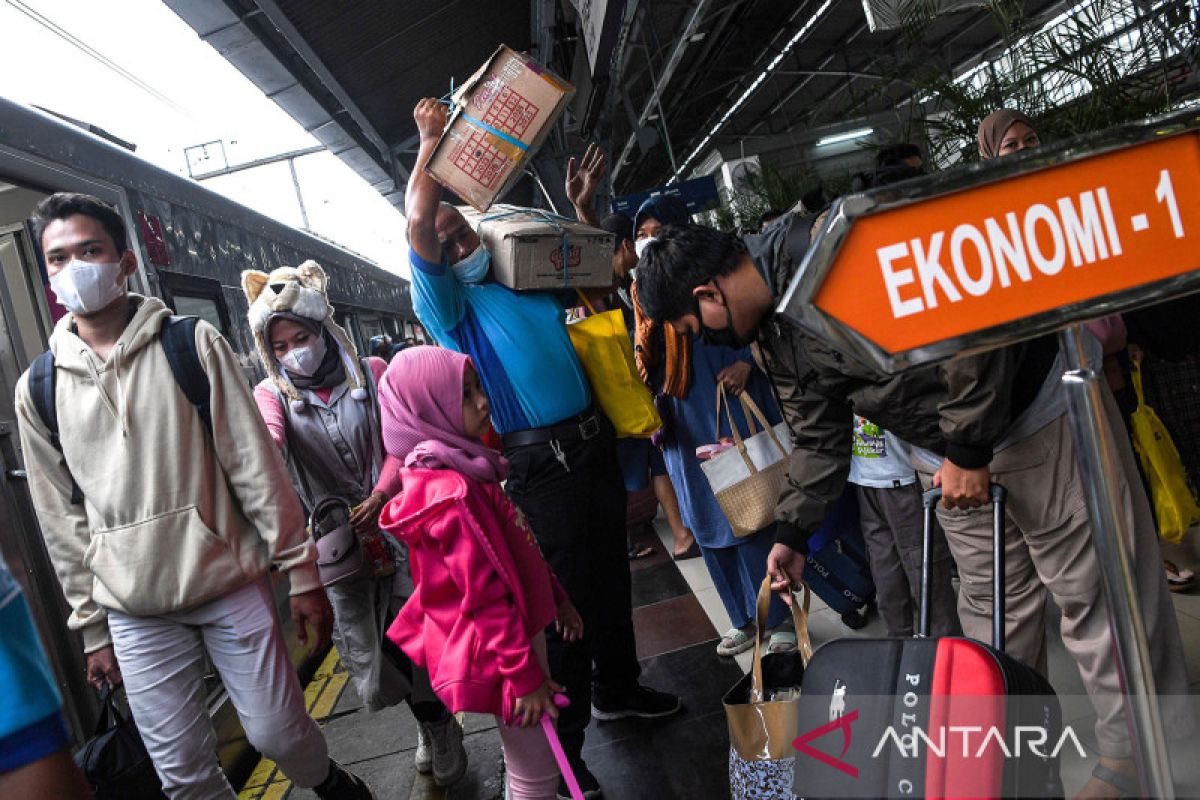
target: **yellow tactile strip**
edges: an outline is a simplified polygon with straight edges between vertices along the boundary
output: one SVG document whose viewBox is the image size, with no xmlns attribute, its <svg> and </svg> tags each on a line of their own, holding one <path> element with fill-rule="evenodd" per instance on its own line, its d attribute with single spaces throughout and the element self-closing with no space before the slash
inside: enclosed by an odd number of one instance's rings
<svg viewBox="0 0 1200 800">
<path fill-rule="evenodd" d="M 342 666 L 336 648 L 332 648 L 305 688 L 305 705 L 310 715 L 320 724 L 330 715 L 346 684 L 349 676 Z M 283 800 L 291 790 L 291 783 L 272 761 L 263 757 L 251 774 L 239 795 L 239 800 Z"/>
</svg>

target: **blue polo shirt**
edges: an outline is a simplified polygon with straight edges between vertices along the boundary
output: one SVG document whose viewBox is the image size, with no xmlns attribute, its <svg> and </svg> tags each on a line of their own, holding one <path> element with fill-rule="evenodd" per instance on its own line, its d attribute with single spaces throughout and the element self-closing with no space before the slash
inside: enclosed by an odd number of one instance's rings
<svg viewBox="0 0 1200 800">
<path fill-rule="evenodd" d="M 563 305 L 550 292 L 517 292 L 493 281 L 466 285 L 457 280 L 446 262 L 436 264 L 426 261 L 410 248 L 413 307 L 422 323 L 439 345 L 471 356 L 488 397 L 494 426 L 500 434 L 551 425 L 584 411 L 590 405 L 590 391 L 579 360 L 567 334 Z"/>
</svg>

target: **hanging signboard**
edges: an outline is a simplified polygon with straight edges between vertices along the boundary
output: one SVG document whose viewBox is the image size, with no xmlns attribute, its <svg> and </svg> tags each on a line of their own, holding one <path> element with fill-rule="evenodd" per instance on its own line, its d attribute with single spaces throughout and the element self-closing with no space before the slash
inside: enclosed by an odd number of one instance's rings
<svg viewBox="0 0 1200 800">
<path fill-rule="evenodd" d="M 1065 359 L 1063 390 L 1111 629 L 1132 741 L 1138 749 L 1139 779 L 1151 797 L 1173 797 L 1159 702 L 1148 670 L 1149 648 L 1126 542 L 1132 539 L 1119 489 L 1121 473 L 1105 415 L 1102 367 L 1089 362 L 1079 323 L 1200 290 L 1200 116 L 1193 112 L 1170 119 L 1155 120 L 925 178 L 846 197 L 835 204 L 778 309 L 832 347 L 891 373 L 964 353 L 980 352 L 1059 330 L 1060 352 Z M 796 785 L 803 785 L 802 761 L 797 759 Z"/>
<path fill-rule="evenodd" d="M 954 355 L 967 349 L 980 350 L 1055 330 L 1068 324 L 1200 288 L 1200 120 L 1193 116 L 1183 121 L 1135 126 L 1086 143 L 1033 151 L 946 174 L 846 197 L 835 205 L 779 309 L 809 329 L 889 371 Z"/>
<path fill-rule="evenodd" d="M 695 214 L 720 207 L 720 195 L 715 178 L 712 174 L 633 194 L 616 197 L 611 200 L 611 208 L 614 213 L 620 213 L 633 217 L 640 205 L 653 195 L 665 194 L 678 197 L 684 201 L 689 214 Z"/>
<path fill-rule="evenodd" d="M 618 35 L 625 6 L 624 0 L 581 0 L 578 4 L 580 26 L 592 77 L 607 76 L 609 72 L 612 51 Z"/>
</svg>

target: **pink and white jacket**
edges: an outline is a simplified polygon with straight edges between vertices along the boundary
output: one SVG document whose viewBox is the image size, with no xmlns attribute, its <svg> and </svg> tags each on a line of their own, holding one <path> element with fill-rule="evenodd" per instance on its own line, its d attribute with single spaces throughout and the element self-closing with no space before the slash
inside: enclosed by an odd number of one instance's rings
<svg viewBox="0 0 1200 800">
<path fill-rule="evenodd" d="M 537 546 L 527 522 L 496 483 L 476 482 L 451 469 L 405 468 L 401 474 L 404 490 L 383 509 L 380 526 L 408 544 L 414 592 L 386 633 L 414 662 L 428 671 L 434 691 L 451 712 L 491 713 L 511 722 L 516 699 L 535 691 L 547 677 L 535 657 L 532 639 L 555 619 L 557 608 L 567 597 Z"/>
</svg>

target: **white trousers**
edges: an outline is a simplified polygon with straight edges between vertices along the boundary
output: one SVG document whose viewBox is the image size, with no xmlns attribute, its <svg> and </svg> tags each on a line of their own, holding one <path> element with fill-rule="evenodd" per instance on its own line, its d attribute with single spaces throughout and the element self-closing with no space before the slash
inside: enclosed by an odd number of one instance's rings
<svg viewBox="0 0 1200 800">
<path fill-rule="evenodd" d="M 216 753 L 216 737 L 209 717 L 203 685 L 203 650 L 207 650 L 236 709 L 249 743 L 273 762 L 299 787 L 313 787 L 328 776 L 329 759 L 324 735 L 306 711 L 304 697 L 284 643 L 266 578 L 193 609 L 154 617 L 138 617 L 110 610 L 109 625 L 134 719 L 168 796 L 176 800 L 224 800 L 237 797 L 222 772 Z"/>
</svg>

